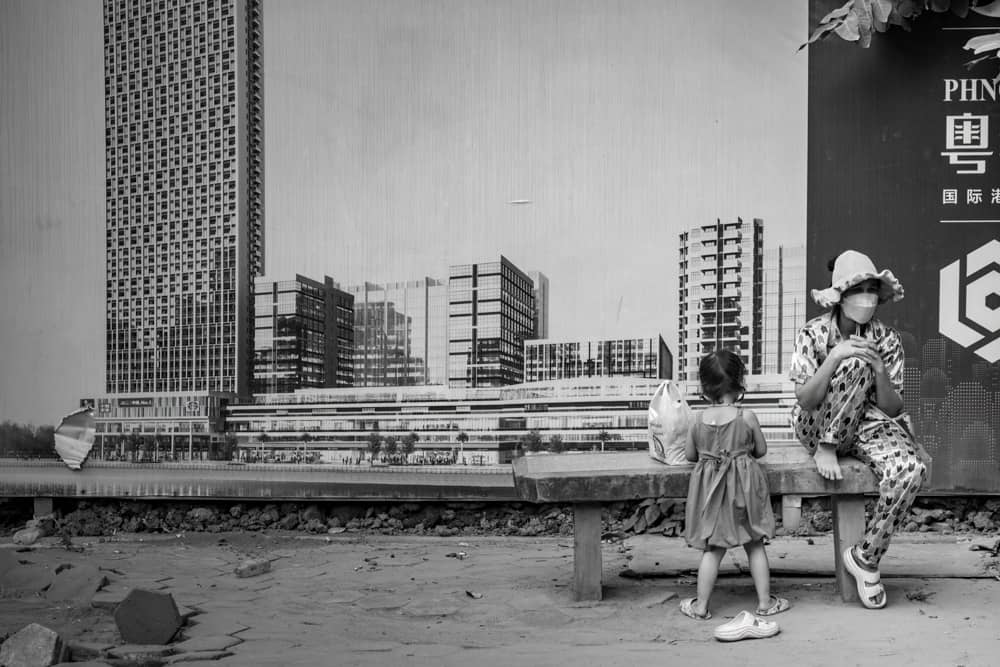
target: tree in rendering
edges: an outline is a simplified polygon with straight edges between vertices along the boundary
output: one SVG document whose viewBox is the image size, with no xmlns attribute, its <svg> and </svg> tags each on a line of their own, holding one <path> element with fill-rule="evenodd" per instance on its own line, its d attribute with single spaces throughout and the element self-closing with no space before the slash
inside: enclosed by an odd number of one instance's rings
<svg viewBox="0 0 1000 667">
<path fill-rule="evenodd" d="M 306 451 L 308 447 L 308 444 L 312 442 L 314 438 L 310 433 L 304 432 L 300 437 L 301 442 L 303 443 L 302 459 L 303 463 L 306 459 Z"/>
<path fill-rule="evenodd" d="M 237 436 L 231 432 L 226 432 L 222 438 L 221 447 L 221 458 L 224 460 L 232 460 L 235 452 L 237 451 L 238 443 Z"/>
<path fill-rule="evenodd" d="M 416 443 L 419 438 L 412 432 L 402 437 L 401 450 L 404 456 L 404 463 L 408 462 L 409 456 L 415 451 Z"/>
<path fill-rule="evenodd" d="M 399 448 L 399 443 L 398 439 L 394 436 L 390 435 L 385 438 L 384 447 L 383 447 L 385 452 L 390 458 L 394 456 L 397 452 Z"/>
<path fill-rule="evenodd" d="M 263 452 L 265 445 L 269 442 L 270 438 L 267 433 L 261 432 L 258 437 L 258 441 L 260 444 L 260 448 L 258 460 L 263 463 L 264 456 Z"/>
<path fill-rule="evenodd" d="M 553 453 L 562 453 L 565 449 L 565 445 L 561 436 L 557 434 L 550 436 L 548 450 Z"/>
<path fill-rule="evenodd" d="M 519 442 L 523 450 L 528 452 L 535 453 L 542 449 L 542 439 L 539 432 L 536 430 L 532 430 L 526 434 L 522 435 Z"/>
<path fill-rule="evenodd" d="M 468 433 L 461 431 L 457 434 L 456 439 L 460 446 L 459 459 L 464 462 L 464 445 L 468 442 L 469 438 Z"/>
<path fill-rule="evenodd" d="M 601 430 L 597 435 L 597 438 L 601 445 L 601 451 L 605 451 L 605 443 L 611 440 L 611 436 L 609 432 L 605 430 Z"/>
<path fill-rule="evenodd" d="M 368 447 L 371 456 L 371 460 L 373 463 L 375 459 L 382 447 L 383 437 L 378 431 L 372 431 L 367 437 Z"/>
</svg>

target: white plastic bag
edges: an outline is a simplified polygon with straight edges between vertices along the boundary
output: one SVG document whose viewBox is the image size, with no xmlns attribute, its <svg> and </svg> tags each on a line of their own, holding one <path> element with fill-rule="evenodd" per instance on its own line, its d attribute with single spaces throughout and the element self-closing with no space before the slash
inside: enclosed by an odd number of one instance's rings
<svg viewBox="0 0 1000 667">
<path fill-rule="evenodd" d="M 669 465 L 686 464 L 685 447 L 689 437 L 689 430 L 693 420 L 693 413 L 677 386 L 669 380 L 664 380 L 657 389 L 650 402 L 648 412 L 648 426 L 649 454 L 653 459 Z"/>
</svg>

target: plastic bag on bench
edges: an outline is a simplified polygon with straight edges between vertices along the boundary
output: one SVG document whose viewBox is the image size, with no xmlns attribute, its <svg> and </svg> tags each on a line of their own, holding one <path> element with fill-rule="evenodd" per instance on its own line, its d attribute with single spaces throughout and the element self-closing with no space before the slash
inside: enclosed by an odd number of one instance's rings
<svg viewBox="0 0 1000 667">
<path fill-rule="evenodd" d="M 678 387 L 669 380 L 664 380 L 657 389 L 650 402 L 648 412 L 648 434 L 649 454 L 655 460 L 671 465 L 686 464 L 685 445 L 689 437 L 689 431 L 693 418 L 693 413 Z"/>
</svg>

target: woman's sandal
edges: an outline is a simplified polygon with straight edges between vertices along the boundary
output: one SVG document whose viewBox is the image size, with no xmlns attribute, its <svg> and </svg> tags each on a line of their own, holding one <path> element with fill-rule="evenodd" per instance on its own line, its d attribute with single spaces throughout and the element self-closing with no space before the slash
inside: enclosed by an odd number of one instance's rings
<svg viewBox="0 0 1000 667">
<path fill-rule="evenodd" d="M 757 608 L 756 615 L 761 616 L 771 616 L 787 610 L 790 608 L 790 602 L 784 598 L 772 595 L 770 599 L 774 601 L 772 605 L 766 609 Z"/>
<path fill-rule="evenodd" d="M 853 576 L 856 582 L 858 595 L 863 606 L 869 609 L 880 609 L 886 606 L 887 598 L 884 587 L 880 584 L 880 575 L 878 571 L 873 572 L 862 567 L 858 562 L 854 554 L 854 547 L 848 547 L 843 553 L 843 561 L 845 569 Z"/>
<path fill-rule="evenodd" d="M 681 601 L 679 606 L 680 610 L 684 615 L 696 620 L 708 620 L 712 618 L 711 612 L 707 611 L 702 615 L 698 614 L 694 609 L 694 604 L 697 598 L 686 598 Z"/>
</svg>

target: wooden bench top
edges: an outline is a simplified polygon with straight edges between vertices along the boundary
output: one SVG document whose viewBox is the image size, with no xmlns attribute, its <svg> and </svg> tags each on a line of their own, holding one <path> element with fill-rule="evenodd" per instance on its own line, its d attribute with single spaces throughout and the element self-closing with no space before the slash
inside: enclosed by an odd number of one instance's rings
<svg viewBox="0 0 1000 667">
<path fill-rule="evenodd" d="M 536 503 L 569 503 L 618 501 L 660 497 L 686 497 L 688 489 L 688 480 L 694 464 L 670 466 L 657 462 L 644 452 L 622 452 L 537 454 L 520 457 L 512 463 L 516 489 L 521 499 Z M 827 495 L 872 493 L 878 491 L 874 476 L 866 465 L 853 458 L 840 458 L 844 479 L 836 482 L 826 480 L 818 474 L 809 454 L 800 446 L 772 447 L 763 459 L 771 494 Z"/>
</svg>

